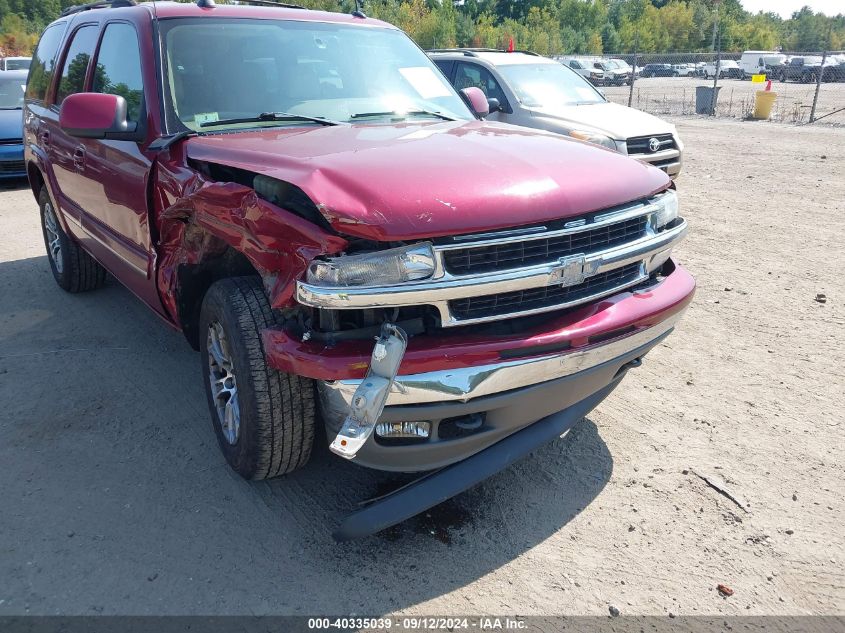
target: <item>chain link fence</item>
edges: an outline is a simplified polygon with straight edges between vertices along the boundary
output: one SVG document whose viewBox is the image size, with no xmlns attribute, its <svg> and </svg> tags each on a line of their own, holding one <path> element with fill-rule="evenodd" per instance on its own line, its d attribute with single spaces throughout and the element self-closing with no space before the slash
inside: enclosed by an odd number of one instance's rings
<svg viewBox="0 0 845 633">
<path fill-rule="evenodd" d="M 657 115 L 680 115 L 703 114 L 743 119 L 754 118 L 758 91 L 765 91 L 767 81 L 771 81 L 770 92 L 775 94 L 768 119 L 782 122 L 845 125 L 845 51 L 827 51 L 823 52 L 692 53 L 604 54 L 600 56 L 555 56 L 558 60 L 571 67 L 600 88 L 611 101 L 636 108 Z M 761 84 L 751 79 L 754 74 L 766 76 Z M 757 115 L 766 114 L 758 109 Z"/>
</svg>

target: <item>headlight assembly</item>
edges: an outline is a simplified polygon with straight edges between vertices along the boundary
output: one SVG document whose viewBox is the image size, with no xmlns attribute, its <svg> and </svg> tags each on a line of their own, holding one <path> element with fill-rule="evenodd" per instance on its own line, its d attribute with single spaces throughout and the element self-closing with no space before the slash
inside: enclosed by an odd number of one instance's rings
<svg viewBox="0 0 845 633">
<path fill-rule="evenodd" d="M 356 255 L 345 256 L 313 261 L 307 271 L 307 282 L 314 285 L 333 287 L 347 287 L 388 286 L 430 277 L 434 273 L 435 263 L 433 249 L 431 243 L 422 243 L 403 247 Z"/>
<path fill-rule="evenodd" d="M 666 226 L 678 217 L 679 211 L 678 197 L 676 192 L 670 189 L 661 195 L 655 203 L 659 207 L 654 216 L 654 224 L 655 228 L 659 229 Z"/>
<path fill-rule="evenodd" d="M 574 138 L 599 145 L 615 151 L 618 151 L 615 141 L 605 135 L 595 132 L 583 130 L 574 130 L 569 132 L 569 135 Z"/>
</svg>

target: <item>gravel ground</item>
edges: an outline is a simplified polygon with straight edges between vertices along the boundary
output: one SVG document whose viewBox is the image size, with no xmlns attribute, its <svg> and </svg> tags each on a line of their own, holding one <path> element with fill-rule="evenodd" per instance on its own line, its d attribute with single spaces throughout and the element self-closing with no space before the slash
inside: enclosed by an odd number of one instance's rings
<svg viewBox="0 0 845 633">
<path fill-rule="evenodd" d="M 632 106 L 657 115 L 691 115 L 695 113 L 695 96 L 696 86 L 713 86 L 713 80 L 694 77 L 655 77 L 635 80 L 632 98 Z M 795 123 L 809 121 L 816 85 L 791 81 L 787 82 L 772 81 L 772 89 L 777 95 L 771 114 L 772 121 Z M 721 117 L 746 118 L 753 110 L 755 93 L 765 86 L 750 81 L 726 78 L 719 81 L 720 90 L 717 105 L 717 114 Z M 820 120 L 818 124 L 845 126 L 845 82 L 824 82 L 820 87 L 816 117 L 839 111 Z M 610 100 L 627 106 L 630 86 L 609 86 L 600 88 Z"/>
<path fill-rule="evenodd" d="M 49 274 L 32 194 L 23 187 L 0 191 L 0 437 L 0 535 L 0 614 L 256 614 L 363 613 L 472 614 L 601 614 L 613 606 L 625 614 L 837 614 L 845 612 L 843 475 L 845 275 L 845 129 L 799 128 L 781 125 L 686 118 L 676 120 L 687 146 L 686 167 L 677 184 L 692 231 L 677 256 L 699 279 L 699 292 L 681 327 L 588 418 L 563 439 L 426 515 L 368 540 L 337 546 L 329 536 L 337 520 L 354 502 L 395 483 L 395 477 L 359 469 L 320 450 L 309 467 L 294 476 L 266 483 L 247 483 L 234 476 L 222 461 L 209 425 L 195 352 L 116 282 L 95 293 L 73 297 L 58 290 Z M 718 594 L 720 582 L 735 590 L 730 598 Z"/>
</svg>

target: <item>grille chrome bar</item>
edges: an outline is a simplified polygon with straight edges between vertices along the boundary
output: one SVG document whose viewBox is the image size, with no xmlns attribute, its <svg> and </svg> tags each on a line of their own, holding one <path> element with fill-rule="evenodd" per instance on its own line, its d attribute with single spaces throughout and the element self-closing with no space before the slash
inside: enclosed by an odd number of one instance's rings
<svg viewBox="0 0 845 633">
<path fill-rule="evenodd" d="M 408 306 L 432 305 L 438 310 L 443 328 L 546 312 L 578 305 L 617 293 L 642 281 L 667 259 L 672 248 L 686 236 L 687 223 L 681 217 L 659 232 L 655 230 L 655 214 L 661 206 L 652 202 L 594 216 L 591 222 L 557 231 L 519 236 L 505 233 L 500 241 L 486 235 L 477 242 L 435 246 L 436 272 L 431 278 L 392 286 L 370 287 L 324 287 L 297 281 L 297 299 L 301 304 L 319 308 L 342 309 L 388 308 Z M 559 257 L 555 254 L 550 260 L 509 269 L 458 275 L 447 269 L 446 256 L 457 249 L 482 248 L 497 244 L 522 242 L 526 244 L 549 239 L 550 235 L 576 235 L 600 226 L 610 226 L 645 215 L 645 229 L 641 237 L 597 251 Z M 559 302 L 551 300 L 532 305 L 511 300 L 513 311 L 486 314 L 461 312 L 461 300 L 526 291 L 528 297 L 555 296 L 555 288 L 571 289 L 558 292 Z M 626 275 L 605 275 L 605 284 L 590 278 L 629 266 Z M 592 284 L 582 288 L 583 292 L 576 291 L 579 284 Z"/>
</svg>

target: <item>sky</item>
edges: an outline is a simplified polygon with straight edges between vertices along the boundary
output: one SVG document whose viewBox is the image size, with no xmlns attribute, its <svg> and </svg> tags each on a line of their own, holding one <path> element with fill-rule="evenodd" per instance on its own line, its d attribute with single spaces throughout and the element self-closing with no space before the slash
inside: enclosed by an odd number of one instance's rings
<svg viewBox="0 0 845 633">
<path fill-rule="evenodd" d="M 793 12 L 799 10 L 805 5 L 809 6 L 815 12 L 820 12 L 829 16 L 833 16 L 841 13 L 845 13 L 845 0 L 740 0 L 744 8 L 748 11 L 755 13 L 759 11 L 774 12 L 779 14 L 784 18 L 790 17 Z"/>
</svg>

